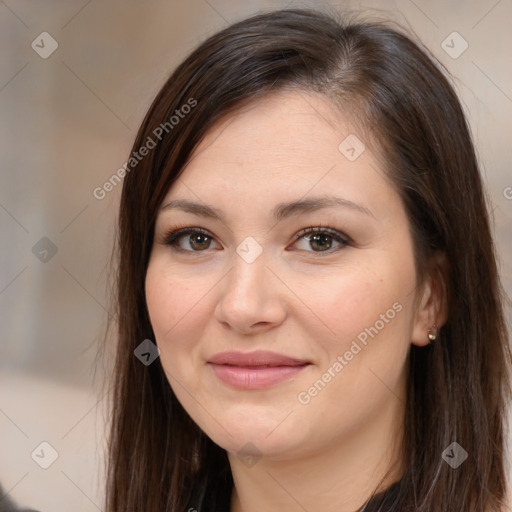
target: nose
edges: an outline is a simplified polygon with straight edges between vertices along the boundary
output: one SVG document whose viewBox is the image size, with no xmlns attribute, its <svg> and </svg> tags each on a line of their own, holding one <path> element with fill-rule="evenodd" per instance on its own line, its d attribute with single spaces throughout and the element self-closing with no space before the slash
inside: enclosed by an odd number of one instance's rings
<svg viewBox="0 0 512 512">
<path fill-rule="evenodd" d="M 284 296 L 285 291 L 283 285 L 268 267 L 264 253 L 251 263 L 247 262 L 237 254 L 235 254 L 233 267 L 222 281 L 219 298 L 215 311 L 215 318 L 225 326 L 241 334 L 247 334 L 260 333 L 273 328 L 282 323 L 286 317 L 286 312 Z"/>
</svg>

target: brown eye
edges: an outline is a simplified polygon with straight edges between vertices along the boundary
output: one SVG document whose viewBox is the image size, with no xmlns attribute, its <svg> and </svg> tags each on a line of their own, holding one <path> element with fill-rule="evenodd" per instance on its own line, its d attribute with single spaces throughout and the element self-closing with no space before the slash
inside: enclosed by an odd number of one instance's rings
<svg viewBox="0 0 512 512">
<path fill-rule="evenodd" d="M 210 248 L 213 240 L 209 233 L 199 228 L 186 228 L 173 231 L 166 236 L 163 243 L 172 247 L 177 250 L 189 252 L 199 252 L 204 251 Z"/>
<path fill-rule="evenodd" d="M 201 233 L 193 234 L 189 235 L 188 240 L 186 238 L 185 241 L 189 246 L 195 250 L 204 250 L 209 248 L 211 241 L 209 237 Z"/>
<path fill-rule="evenodd" d="M 343 247 L 349 244 L 349 240 L 340 233 L 332 229 L 327 229 L 319 227 L 314 228 L 307 228 L 295 236 L 298 241 L 304 240 L 307 242 L 304 247 L 299 249 L 311 252 L 335 252 L 335 250 L 329 251 L 333 248 L 333 244 Z"/>
<path fill-rule="evenodd" d="M 320 251 L 329 250 L 332 246 L 333 240 L 329 235 L 321 234 L 316 234 L 310 235 L 305 236 L 305 239 L 310 241 L 310 246 L 313 248 L 319 248 Z"/>
</svg>

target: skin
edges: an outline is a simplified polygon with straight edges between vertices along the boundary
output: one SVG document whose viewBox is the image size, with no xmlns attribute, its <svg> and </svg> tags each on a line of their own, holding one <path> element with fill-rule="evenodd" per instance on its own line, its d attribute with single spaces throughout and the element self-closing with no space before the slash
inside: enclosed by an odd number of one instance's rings
<svg viewBox="0 0 512 512">
<path fill-rule="evenodd" d="M 146 277 L 147 304 L 162 363 L 173 392 L 193 419 L 213 441 L 227 450 L 235 483 L 231 512 L 320 510 L 346 512 L 360 508 L 375 489 L 383 489 L 401 477 L 403 469 L 399 451 L 405 402 L 406 362 L 411 343 L 427 345 L 429 327 L 444 323 L 442 257 L 433 260 L 429 277 L 421 287 L 417 281 L 409 223 L 403 205 L 368 148 L 352 162 L 337 147 L 355 128 L 323 97 L 293 90 L 273 94 L 217 124 L 197 147 L 182 174 L 167 193 L 163 207 L 171 200 L 184 199 L 207 204 L 221 211 L 222 221 L 171 208 L 161 209 L 156 222 L 154 243 Z M 217 352 L 232 350 L 247 352 L 258 349 L 273 351 L 312 363 L 295 377 L 263 390 L 239 390 L 220 381 L 206 361 Z M 402 307 L 362 348 L 306 405 L 298 400 L 299 393 L 306 392 L 350 346 L 357 336 L 378 321 L 395 303 Z M 327 195 L 340 197 L 365 207 L 370 213 L 339 206 L 303 212 L 276 222 L 270 215 L 276 204 Z M 293 236 L 309 226 L 327 226 L 351 238 L 346 246 L 329 237 L 317 243 Z M 164 243 L 166 233 L 174 227 L 201 227 L 209 232 L 209 242 L 186 234 L 179 239 L 180 253 Z M 246 237 L 254 237 L 263 252 L 250 264 L 235 251 Z"/>
</svg>

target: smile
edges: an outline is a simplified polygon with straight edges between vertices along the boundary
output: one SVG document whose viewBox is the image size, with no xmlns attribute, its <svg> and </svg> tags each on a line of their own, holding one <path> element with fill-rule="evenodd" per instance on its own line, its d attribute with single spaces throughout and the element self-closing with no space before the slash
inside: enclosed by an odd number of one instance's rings
<svg viewBox="0 0 512 512">
<path fill-rule="evenodd" d="M 308 361 L 293 358 L 270 352 L 258 351 L 253 353 L 227 352 L 218 354 L 209 360 L 208 364 L 219 379 L 226 384 L 239 389 L 251 390 L 268 388 L 293 377 L 310 365 Z"/>
</svg>

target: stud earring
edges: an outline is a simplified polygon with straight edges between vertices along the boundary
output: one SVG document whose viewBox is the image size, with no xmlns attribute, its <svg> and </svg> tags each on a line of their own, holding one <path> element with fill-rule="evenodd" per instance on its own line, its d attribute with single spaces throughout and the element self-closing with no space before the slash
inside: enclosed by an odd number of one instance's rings
<svg viewBox="0 0 512 512">
<path fill-rule="evenodd" d="M 428 337 L 430 341 L 435 341 L 437 337 L 438 329 L 436 325 L 433 326 L 433 327 L 428 330 Z"/>
</svg>

